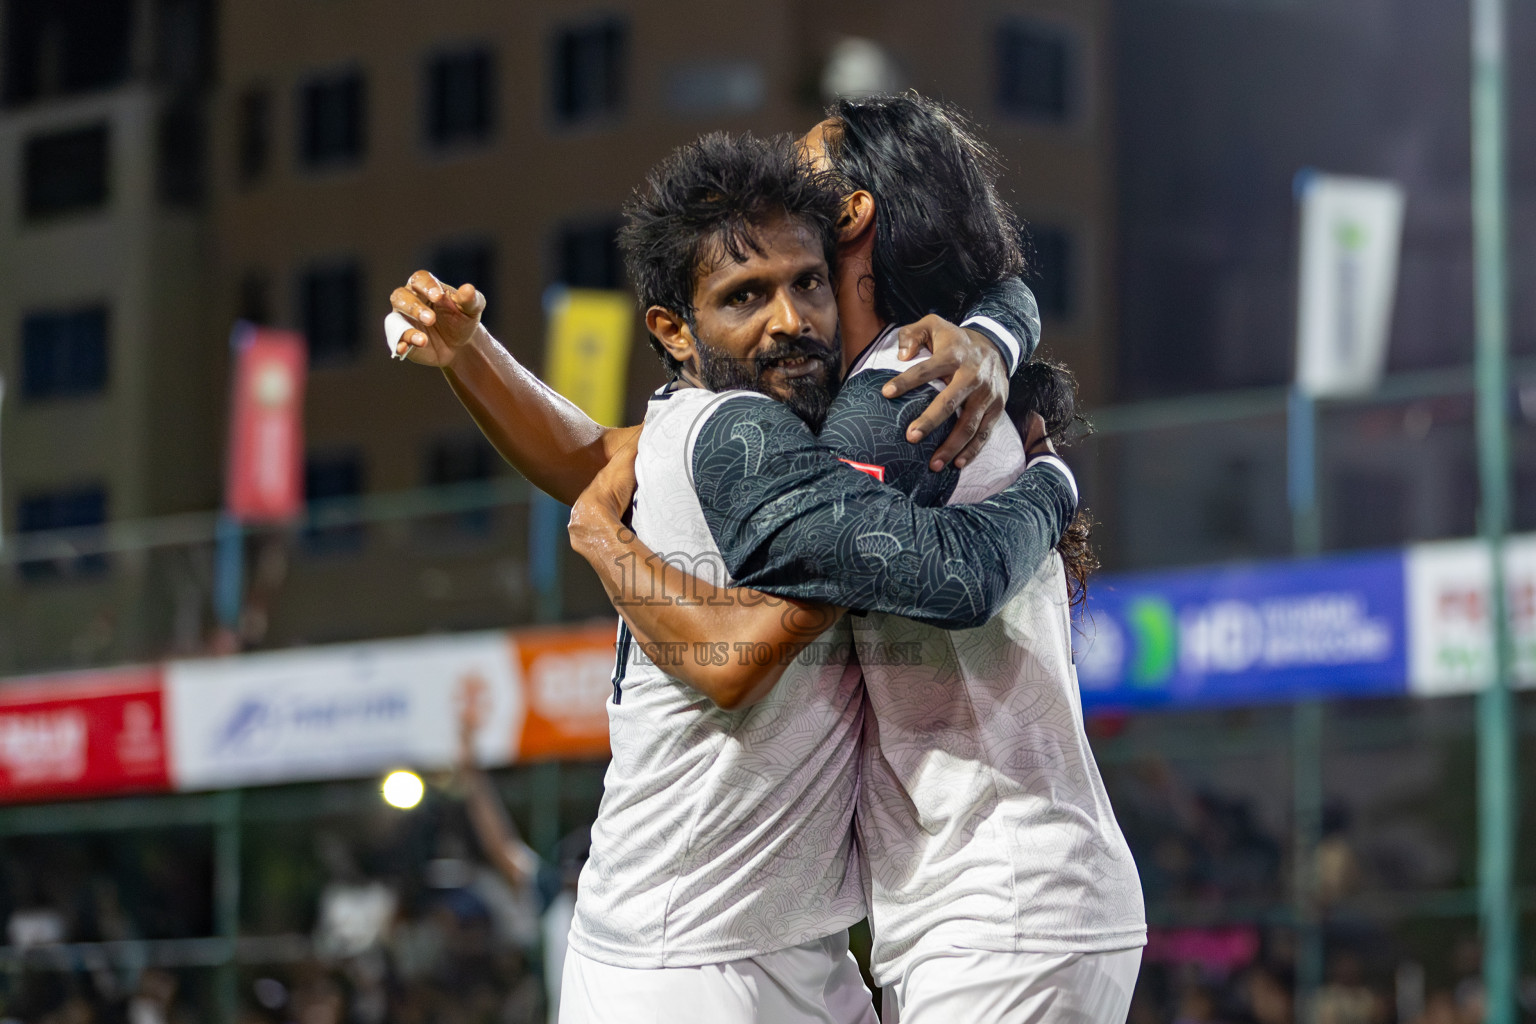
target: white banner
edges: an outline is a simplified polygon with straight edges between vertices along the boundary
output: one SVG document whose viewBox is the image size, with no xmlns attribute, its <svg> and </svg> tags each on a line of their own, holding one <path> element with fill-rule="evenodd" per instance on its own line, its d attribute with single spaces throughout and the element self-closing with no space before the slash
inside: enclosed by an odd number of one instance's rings
<svg viewBox="0 0 1536 1024">
<path fill-rule="evenodd" d="M 1405 196 L 1401 187 L 1391 181 L 1304 172 L 1297 182 L 1301 209 L 1296 378 L 1302 389 L 1313 396 L 1342 396 L 1372 391 L 1382 375 L 1395 296 Z"/>
<path fill-rule="evenodd" d="M 1492 680 L 1493 648 L 1490 596 L 1491 562 L 1486 545 L 1480 539 L 1416 545 L 1407 550 L 1405 569 L 1406 602 L 1409 626 L 1409 692 L 1420 697 L 1476 692 Z M 1521 535 L 1505 541 L 1505 584 L 1515 652 L 1514 684 L 1521 687 L 1536 687 L 1536 536 Z"/>
<path fill-rule="evenodd" d="M 482 765 L 506 764 L 514 758 L 525 715 L 525 700 L 509 635 L 497 633 L 353 644 L 220 659 L 173 662 L 165 670 L 174 786 L 179 789 L 204 789 L 310 779 L 358 777 L 395 767 L 444 768 L 456 758 L 461 710 L 467 700 L 479 704 L 475 752 Z"/>
</svg>

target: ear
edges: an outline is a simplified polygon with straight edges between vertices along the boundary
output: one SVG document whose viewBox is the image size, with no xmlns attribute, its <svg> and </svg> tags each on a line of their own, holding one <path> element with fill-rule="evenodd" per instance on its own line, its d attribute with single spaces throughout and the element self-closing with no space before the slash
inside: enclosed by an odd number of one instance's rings
<svg viewBox="0 0 1536 1024">
<path fill-rule="evenodd" d="M 647 309 L 645 316 L 646 327 L 670 355 L 685 365 L 692 365 L 696 352 L 695 340 L 691 329 L 685 320 L 673 311 L 660 306 L 652 306 Z"/>
<path fill-rule="evenodd" d="M 848 245 L 857 241 L 874 227 L 875 206 L 872 194 L 865 190 L 856 190 L 844 198 L 837 223 L 838 245 Z"/>
</svg>

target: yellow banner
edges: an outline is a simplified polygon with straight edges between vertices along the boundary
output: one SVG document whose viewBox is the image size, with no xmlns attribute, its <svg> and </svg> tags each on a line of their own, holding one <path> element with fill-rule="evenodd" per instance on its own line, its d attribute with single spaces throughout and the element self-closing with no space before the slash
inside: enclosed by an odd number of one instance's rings
<svg viewBox="0 0 1536 1024">
<path fill-rule="evenodd" d="M 633 329 L 634 307 L 632 298 L 625 292 L 584 289 L 561 289 L 548 304 L 549 328 L 546 374 L 547 383 L 603 426 L 619 426 L 624 413 L 627 371 Z"/>
</svg>

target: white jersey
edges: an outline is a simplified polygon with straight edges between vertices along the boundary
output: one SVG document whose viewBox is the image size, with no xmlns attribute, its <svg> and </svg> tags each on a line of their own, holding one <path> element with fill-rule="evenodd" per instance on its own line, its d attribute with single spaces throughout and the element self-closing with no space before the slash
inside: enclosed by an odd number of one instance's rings
<svg viewBox="0 0 1536 1024">
<path fill-rule="evenodd" d="M 1138 872 L 1115 818 L 1086 736 L 1071 649 L 1070 609 L 1062 561 L 1053 551 L 1029 582 L 983 627 L 952 632 L 880 613 L 853 618 L 871 714 L 867 720 L 857 824 L 869 879 L 873 943 L 871 969 L 877 984 L 892 984 L 916 958 L 953 949 L 1005 952 L 1074 953 L 1122 949 L 1144 945 L 1146 930 Z M 975 502 L 1007 486 L 1026 465 L 1022 442 L 1013 429 L 998 429 L 977 458 L 963 468 L 950 502 Z M 891 331 L 860 358 L 853 372 L 905 369 L 895 358 L 896 336 Z"/>
<path fill-rule="evenodd" d="M 864 888 L 851 834 L 864 706 L 857 668 L 849 665 L 850 628 L 842 622 L 820 638 L 818 650 L 833 655 L 795 661 L 761 703 L 742 710 L 724 711 L 693 687 L 665 673 L 633 644 L 608 709 L 612 756 L 592 837 L 592 854 L 581 875 L 570 946 L 592 960 L 619 968 L 695 967 L 762 955 L 826 937 L 865 917 Z M 636 460 L 638 487 L 632 525 L 639 539 L 668 560 L 713 583 L 729 582 L 717 547 L 706 524 L 692 481 L 692 449 L 697 430 L 726 395 L 686 388 L 658 394 L 648 409 Z"/>
</svg>

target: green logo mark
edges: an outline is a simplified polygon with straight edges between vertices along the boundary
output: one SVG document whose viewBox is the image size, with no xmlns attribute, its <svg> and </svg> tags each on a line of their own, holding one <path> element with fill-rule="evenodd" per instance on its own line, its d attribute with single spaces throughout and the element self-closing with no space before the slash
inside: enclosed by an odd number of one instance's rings
<svg viewBox="0 0 1536 1024">
<path fill-rule="evenodd" d="M 1129 666 L 1129 678 L 1132 685 L 1141 688 L 1154 688 L 1164 685 L 1173 672 L 1177 654 L 1177 628 L 1172 607 L 1165 599 L 1153 597 L 1141 597 L 1130 602 L 1125 613 L 1126 621 L 1133 638 L 1133 652 Z"/>
</svg>

